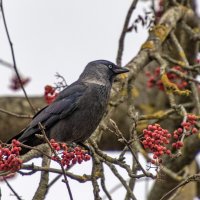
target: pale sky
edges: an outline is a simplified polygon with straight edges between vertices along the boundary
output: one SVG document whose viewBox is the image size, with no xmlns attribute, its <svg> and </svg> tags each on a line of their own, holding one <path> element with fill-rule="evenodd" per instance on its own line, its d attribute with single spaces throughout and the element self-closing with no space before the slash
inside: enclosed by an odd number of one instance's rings
<svg viewBox="0 0 200 200">
<path fill-rule="evenodd" d="M 26 88 L 28 94 L 42 94 L 45 84 L 53 84 L 56 80 L 54 75 L 57 72 L 64 76 L 68 84 L 76 80 L 87 63 L 93 60 L 100 59 L 106 59 L 115 62 L 118 44 L 118 40 L 122 29 L 126 13 L 131 2 L 130 0 L 95 0 L 74 1 L 66 0 L 6 0 L 4 3 L 6 17 L 9 30 L 14 47 L 18 69 L 25 76 L 31 77 L 32 80 Z M 139 34 L 133 32 L 127 35 L 123 60 L 125 65 L 137 53 L 142 43 L 148 35 L 146 29 L 139 26 Z M 10 69 L 1 66 L 0 82 L 1 86 L 0 95 L 9 94 L 20 94 L 17 92 L 13 93 L 8 87 L 12 73 Z M 9 46 L 6 39 L 1 18 L 0 19 L 0 58 L 12 62 Z M 139 14 L 143 14 L 144 7 L 148 11 L 147 3 L 140 3 L 133 17 L 134 18 Z"/>
</svg>

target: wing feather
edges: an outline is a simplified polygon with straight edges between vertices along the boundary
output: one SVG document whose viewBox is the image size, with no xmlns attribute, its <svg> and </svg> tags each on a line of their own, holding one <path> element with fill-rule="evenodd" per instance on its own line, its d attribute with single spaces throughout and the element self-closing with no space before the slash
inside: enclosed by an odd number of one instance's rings
<svg viewBox="0 0 200 200">
<path fill-rule="evenodd" d="M 43 124 L 46 130 L 50 128 L 61 119 L 66 118 L 72 114 L 79 106 L 79 102 L 80 98 L 84 95 L 84 93 L 87 88 L 86 84 L 76 82 L 64 89 L 53 103 L 48 106 L 47 106 L 37 113 L 29 125 L 25 130 L 23 134 L 19 137 L 19 141 L 23 141 L 27 139 L 30 136 L 40 131 L 39 130 L 38 124 L 39 122 Z"/>
</svg>

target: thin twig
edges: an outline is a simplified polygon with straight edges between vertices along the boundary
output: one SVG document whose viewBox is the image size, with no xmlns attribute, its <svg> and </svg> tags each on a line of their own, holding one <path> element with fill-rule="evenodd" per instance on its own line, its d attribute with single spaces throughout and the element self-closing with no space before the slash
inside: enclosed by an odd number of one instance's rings
<svg viewBox="0 0 200 200">
<path fill-rule="evenodd" d="M 180 109 L 183 116 L 183 120 L 182 123 L 185 123 L 187 120 L 187 112 L 185 108 L 183 107 L 185 106 L 180 106 Z M 179 141 L 183 142 L 185 137 L 186 137 L 187 132 L 185 128 L 183 126 L 183 132 L 181 138 L 181 140 Z"/>
<path fill-rule="evenodd" d="M 137 4 L 138 0 L 134 0 L 131 5 L 127 13 L 124 24 L 121 35 L 119 40 L 119 44 L 118 49 L 116 61 L 117 65 L 121 66 L 122 62 L 122 56 L 124 48 L 124 40 L 127 32 L 130 19 L 135 8 Z"/>
<path fill-rule="evenodd" d="M 11 40 L 8 29 L 6 20 L 4 12 L 3 1 L 3 0 L 0 1 L 0 6 L 2 14 L 3 22 L 5 29 L 8 41 L 10 46 L 12 57 L 13 63 L 13 67 L 17 76 L 18 79 L 21 87 L 25 96 L 26 99 L 29 104 L 31 109 L 32 109 L 33 113 L 36 113 L 36 111 L 32 104 L 31 105 L 30 99 L 29 99 L 25 89 L 24 88 L 21 78 L 18 71 L 16 63 L 14 50 L 12 41 Z"/>
<path fill-rule="evenodd" d="M 124 187 L 127 191 L 131 199 L 136 200 L 136 198 L 133 193 L 133 191 L 131 191 L 130 187 L 127 185 L 126 180 L 123 179 L 123 178 L 119 173 L 114 165 L 106 161 L 105 160 L 106 165 L 110 168 L 113 173 L 119 180 Z"/>
<path fill-rule="evenodd" d="M 184 63 L 185 63 L 186 66 L 189 66 L 189 63 L 184 51 L 184 50 L 178 40 L 174 32 L 173 31 L 170 33 L 170 37 L 173 43 L 175 44 L 178 51 L 179 55 Z M 196 105 L 197 113 L 198 114 L 200 114 L 200 102 L 198 92 L 196 87 L 194 83 L 195 82 L 189 81 L 191 87 L 192 93 L 194 97 L 194 101 Z M 192 72 L 189 72 L 189 76 L 193 77 L 192 76 Z"/>
<path fill-rule="evenodd" d="M 177 199 L 178 195 L 181 193 L 183 188 L 178 188 L 180 189 L 176 189 L 178 190 L 174 193 L 173 194 L 168 200 L 173 200 Z"/>
<path fill-rule="evenodd" d="M 131 128 L 130 129 L 130 139 L 128 140 L 132 141 L 136 141 L 138 140 L 137 135 L 137 130 L 136 132 L 137 127 L 137 123 L 138 117 L 136 114 L 134 121 L 133 119 L 133 124 Z M 133 174 L 137 174 L 138 166 L 135 162 L 134 157 L 132 157 L 132 172 Z M 131 177 L 129 181 L 129 186 L 132 191 L 134 190 L 135 182 L 136 184 L 136 179 L 135 179 Z M 138 153 L 137 144 L 133 143 L 131 145 L 134 150 L 136 153 L 137 160 L 139 159 L 138 157 Z M 127 191 L 125 198 L 125 200 L 129 200 L 130 198 L 130 196 L 128 192 Z M 132 115 L 133 115 L 133 107 L 132 107 L 129 109 Z"/>
<path fill-rule="evenodd" d="M 101 180 L 101 185 L 104 192 L 109 200 L 112 200 L 112 198 L 106 187 L 105 182 L 105 175 L 106 174 L 102 173 Z M 102 165 L 102 167 L 103 167 L 103 166 Z"/>
<path fill-rule="evenodd" d="M 11 112 L 4 109 L 0 108 L 0 112 L 13 116 L 19 118 L 23 118 L 32 119 L 33 116 L 31 115 L 24 115 Z"/>
<path fill-rule="evenodd" d="M 198 181 L 199 183 L 200 179 L 200 174 L 197 174 L 193 175 L 189 177 L 185 180 L 183 181 L 175 187 L 168 192 L 163 196 L 162 197 L 160 200 L 164 200 L 165 198 L 166 197 L 179 188 L 187 184 L 192 181 Z"/>
<path fill-rule="evenodd" d="M 186 66 L 186 64 L 182 61 L 175 59 L 166 54 L 162 54 L 162 57 L 166 59 L 168 61 L 176 65 L 180 66 L 185 69 L 188 70 L 197 71 L 194 66 Z"/>
<path fill-rule="evenodd" d="M 60 169 L 53 168 L 49 168 L 37 166 L 33 164 L 23 164 L 21 168 L 21 169 L 25 170 L 40 171 L 44 171 L 53 173 L 63 175 L 63 171 Z M 65 170 L 64 172 L 68 177 L 81 183 L 88 182 L 86 181 L 91 181 L 91 176 L 89 175 L 85 175 L 87 174 L 82 175 L 82 176 L 74 174 Z"/>
<path fill-rule="evenodd" d="M 56 88 L 58 88 L 60 90 L 66 88 L 68 85 L 64 77 L 57 72 L 56 73 L 55 75 L 57 79 L 61 79 L 62 80 L 57 83 L 56 84 Z"/>
<path fill-rule="evenodd" d="M 154 175 L 146 171 L 145 170 L 142 166 L 138 159 L 137 158 L 136 154 L 135 153 L 131 147 L 131 143 L 129 142 L 128 142 L 119 129 L 117 125 L 114 121 L 110 119 L 110 121 L 112 125 L 115 130 L 115 132 L 120 141 L 121 142 L 125 144 L 125 146 L 126 144 L 128 148 L 135 160 L 137 164 L 143 173 L 146 177 L 150 177 L 154 179 L 155 177 Z"/>
<path fill-rule="evenodd" d="M 124 157 L 126 152 L 127 152 L 128 148 L 126 145 L 123 150 L 121 152 L 118 158 L 118 160 L 122 161 L 126 158 Z"/>
<path fill-rule="evenodd" d="M 49 183 L 48 188 L 48 190 L 47 193 L 51 187 L 62 177 L 63 173 L 62 173 L 58 175 Z M 82 176 L 76 175 L 74 176 L 79 177 L 83 179 L 86 177 L 87 177 L 87 175 L 83 176 L 85 175 Z M 65 174 L 66 172 L 66 171 L 70 170 L 73 166 L 70 167 L 65 170 Z M 82 180 L 81 181 L 79 180 L 77 181 L 81 182 Z M 73 175 L 75 174 L 70 173 Z M 86 181 L 85 179 L 84 181 Z"/>
<path fill-rule="evenodd" d="M 12 187 L 6 179 L 7 178 L 3 178 L 4 181 L 9 188 L 14 194 L 18 200 L 22 200 L 22 199 Z"/>
<path fill-rule="evenodd" d="M 192 77 L 187 75 L 180 71 L 174 69 L 170 69 L 169 72 L 171 72 L 179 76 L 179 77 L 184 79 L 187 80 L 191 81 L 195 83 L 200 84 L 200 81 L 195 78 Z"/>
<path fill-rule="evenodd" d="M 2 59 L 0 59 L 0 64 L 12 69 L 13 69 L 13 65 L 10 63 Z"/>
<path fill-rule="evenodd" d="M 156 112 L 152 114 L 145 115 L 141 115 L 139 116 L 139 120 L 146 120 L 157 119 L 159 120 L 164 119 L 168 117 L 176 112 L 176 110 L 172 108 L 167 109 L 169 110 L 163 111 L 161 110 Z M 194 105 L 194 103 L 186 103 L 182 104 L 185 108 L 192 108 Z"/>
<path fill-rule="evenodd" d="M 56 157 L 58 158 L 58 162 L 61 167 L 61 170 L 62 168 L 64 178 L 66 185 L 70 198 L 70 200 L 73 200 L 73 198 L 70 186 L 69 187 L 69 183 L 66 175 L 65 172 L 64 168 L 61 162 L 61 160 L 54 148 L 52 147 L 48 139 L 44 130 L 44 127 L 43 126 L 39 121 L 38 125 L 41 131 L 43 136 L 44 136 L 44 139 L 47 143 Z"/>
<path fill-rule="evenodd" d="M 51 185 L 52 187 L 54 183 L 55 184 L 62 176 L 62 174 L 60 174 L 56 176 L 48 185 L 48 192 L 51 187 Z"/>
<path fill-rule="evenodd" d="M 140 179 L 139 178 L 145 177 L 145 174 L 133 174 L 131 170 L 130 166 L 118 159 L 114 158 L 113 158 L 109 156 L 99 149 L 96 143 L 90 138 L 88 139 L 91 145 L 95 150 L 96 154 L 97 154 L 104 160 L 108 161 L 110 163 L 118 165 L 127 171 L 127 172 L 130 177 L 136 178 Z"/>
<path fill-rule="evenodd" d="M 200 34 L 196 32 L 187 24 L 183 21 L 182 20 L 181 24 L 183 28 L 190 36 L 192 40 L 196 41 L 200 40 Z"/>
</svg>

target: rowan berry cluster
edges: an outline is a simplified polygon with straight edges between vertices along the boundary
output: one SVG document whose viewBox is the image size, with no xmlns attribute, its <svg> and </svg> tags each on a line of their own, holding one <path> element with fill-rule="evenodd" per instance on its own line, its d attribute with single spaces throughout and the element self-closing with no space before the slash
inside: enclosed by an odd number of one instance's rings
<svg viewBox="0 0 200 200">
<path fill-rule="evenodd" d="M 165 154 L 170 155 L 171 153 L 171 151 L 165 146 L 168 144 L 171 137 L 171 134 L 167 131 L 169 130 L 163 129 L 159 124 L 156 124 L 152 125 L 148 125 L 147 129 L 145 129 L 143 130 L 144 136 L 144 138 L 142 142 L 145 149 L 149 149 L 153 154 L 152 164 L 158 164 L 162 162 L 162 160 L 160 157 Z"/>
<path fill-rule="evenodd" d="M 162 81 L 160 79 L 160 67 L 157 67 L 153 72 L 153 74 L 149 73 L 151 72 L 146 72 L 146 76 L 148 77 L 147 86 L 148 88 L 157 87 L 158 87 L 159 90 L 163 91 L 164 89 L 164 87 Z M 184 89 L 186 88 L 188 84 L 187 81 L 184 80 L 175 74 L 170 72 L 166 74 L 168 75 L 167 76 L 170 81 L 176 84 L 179 89 Z M 185 74 L 187 73 L 187 72 L 183 70 L 180 66 L 175 66 L 171 68 L 178 71 L 179 71 Z"/>
<path fill-rule="evenodd" d="M 12 144 L 10 146 L 0 145 L 0 171 L 9 171 L 14 172 L 19 170 L 21 166 L 22 162 L 22 161 L 19 157 L 19 152 L 21 151 L 20 142 L 14 139 L 13 141 L 12 139 Z"/>
<path fill-rule="evenodd" d="M 179 141 L 172 143 L 172 147 L 176 148 L 177 149 L 181 148 L 183 146 L 183 142 L 182 142 L 178 140 L 182 137 L 183 131 L 187 137 L 188 136 L 192 134 L 196 134 L 198 131 L 196 127 L 195 126 L 197 118 L 195 115 L 189 114 L 188 113 L 186 122 L 181 123 L 181 127 L 178 128 L 178 129 L 173 132 L 173 138 Z"/>
<path fill-rule="evenodd" d="M 67 147 L 65 143 L 58 143 L 53 139 L 51 139 L 50 142 L 53 148 L 57 151 L 62 151 L 61 156 L 61 162 L 63 166 L 69 167 L 77 163 L 81 164 L 83 161 L 87 161 L 90 160 L 90 154 L 89 156 L 88 151 L 84 150 L 77 146 L 73 148 L 71 147 Z M 52 158 L 53 160 L 58 161 L 59 158 L 58 157 L 54 155 Z"/>
<path fill-rule="evenodd" d="M 17 76 L 16 75 L 12 77 L 11 80 L 11 85 L 9 86 L 10 88 L 11 89 L 16 91 L 17 90 L 21 88 L 21 85 L 19 80 Z M 24 87 L 30 80 L 30 78 L 27 78 L 21 77 L 21 82 Z"/>
<path fill-rule="evenodd" d="M 44 89 L 45 89 L 44 94 L 44 98 L 47 104 L 51 104 L 55 99 L 57 97 L 58 93 L 55 88 L 49 85 L 46 85 Z"/>
</svg>

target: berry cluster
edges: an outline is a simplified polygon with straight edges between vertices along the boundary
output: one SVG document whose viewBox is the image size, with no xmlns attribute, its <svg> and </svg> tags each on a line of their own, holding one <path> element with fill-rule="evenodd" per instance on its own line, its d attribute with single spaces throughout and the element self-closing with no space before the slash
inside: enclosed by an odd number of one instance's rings
<svg viewBox="0 0 200 200">
<path fill-rule="evenodd" d="M 46 85 L 44 89 L 45 89 L 44 94 L 44 98 L 47 104 L 51 104 L 55 99 L 57 97 L 58 93 L 55 88 L 49 85 Z"/>
<path fill-rule="evenodd" d="M 16 75 L 12 77 L 11 80 L 11 85 L 9 86 L 10 88 L 11 89 L 16 91 L 17 90 L 21 88 L 20 82 L 17 76 Z M 25 86 L 30 80 L 30 78 L 27 78 L 21 77 L 21 81 L 23 86 Z"/>
<path fill-rule="evenodd" d="M 189 114 L 188 113 L 186 122 L 184 122 L 182 123 L 180 128 L 179 128 L 173 132 L 173 138 L 176 140 L 178 140 L 177 142 L 172 143 L 172 147 L 173 147 L 177 149 L 181 148 L 183 146 L 183 142 L 179 141 L 179 140 L 180 139 L 184 131 L 187 137 L 188 136 L 192 134 L 196 134 L 198 131 L 196 127 L 195 126 L 197 118 L 195 115 Z"/>
<path fill-rule="evenodd" d="M 142 142 L 145 149 L 149 149 L 153 154 L 152 164 L 158 164 L 162 162 L 162 160 L 160 157 L 165 154 L 170 155 L 171 153 L 171 152 L 168 148 L 167 150 L 166 144 L 169 144 L 169 139 L 171 138 L 171 134 L 168 131 L 168 130 L 161 128 L 162 127 L 158 124 L 153 124 L 155 125 L 148 125 L 147 129 L 144 129 L 143 131 L 144 135 L 144 139 Z"/>
<path fill-rule="evenodd" d="M 53 139 L 51 139 L 50 142 L 53 148 L 57 151 L 63 150 L 62 151 L 61 158 L 61 162 L 63 166 L 69 167 L 74 164 L 79 163 L 80 165 L 83 161 L 87 161 L 90 160 L 90 156 L 86 150 L 84 150 L 77 146 L 74 148 L 70 147 L 67 147 L 65 143 L 58 143 Z M 54 156 L 51 158 L 56 161 L 58 161 L 58 157 Z"/>
<path fill-rule="evenodd" d="M 10 147 L 5 147 L 7 146 L 0 145 L 0 171 L 9 171 L 14 172 L 19 170 L 21 166 L 22 162 L 22 161 L 19 157 L 19 153 L 21 150 L 20 144 L 19 141 L 18 141 L 14 139 L 13 141 L 12 139 L 12 143 Z"/>
<path fill-rule="evenodd" d="M 157 67 L 154 71 L 152 75 L 150 72 L 146 72 L 146 76 L 148 77 L 147 86 L 149 88 L 151 88 L 157 86 L 159 90 L 163 91 L 164 89 L 164 87 L 162 81 L 160 79 L 160 67 Z M 179 89 L 185 89 L 187 87 L 188 83 L 175 74 L 170 72 L 171 73 L 167 73 L 167 76 L 170 81 L 176 84 Z M 186 74 L 187 72 L 183 70 L 180 66 L 175 66 L 171 68 L 174 69 L 183 73 Z"/>
</svg>

